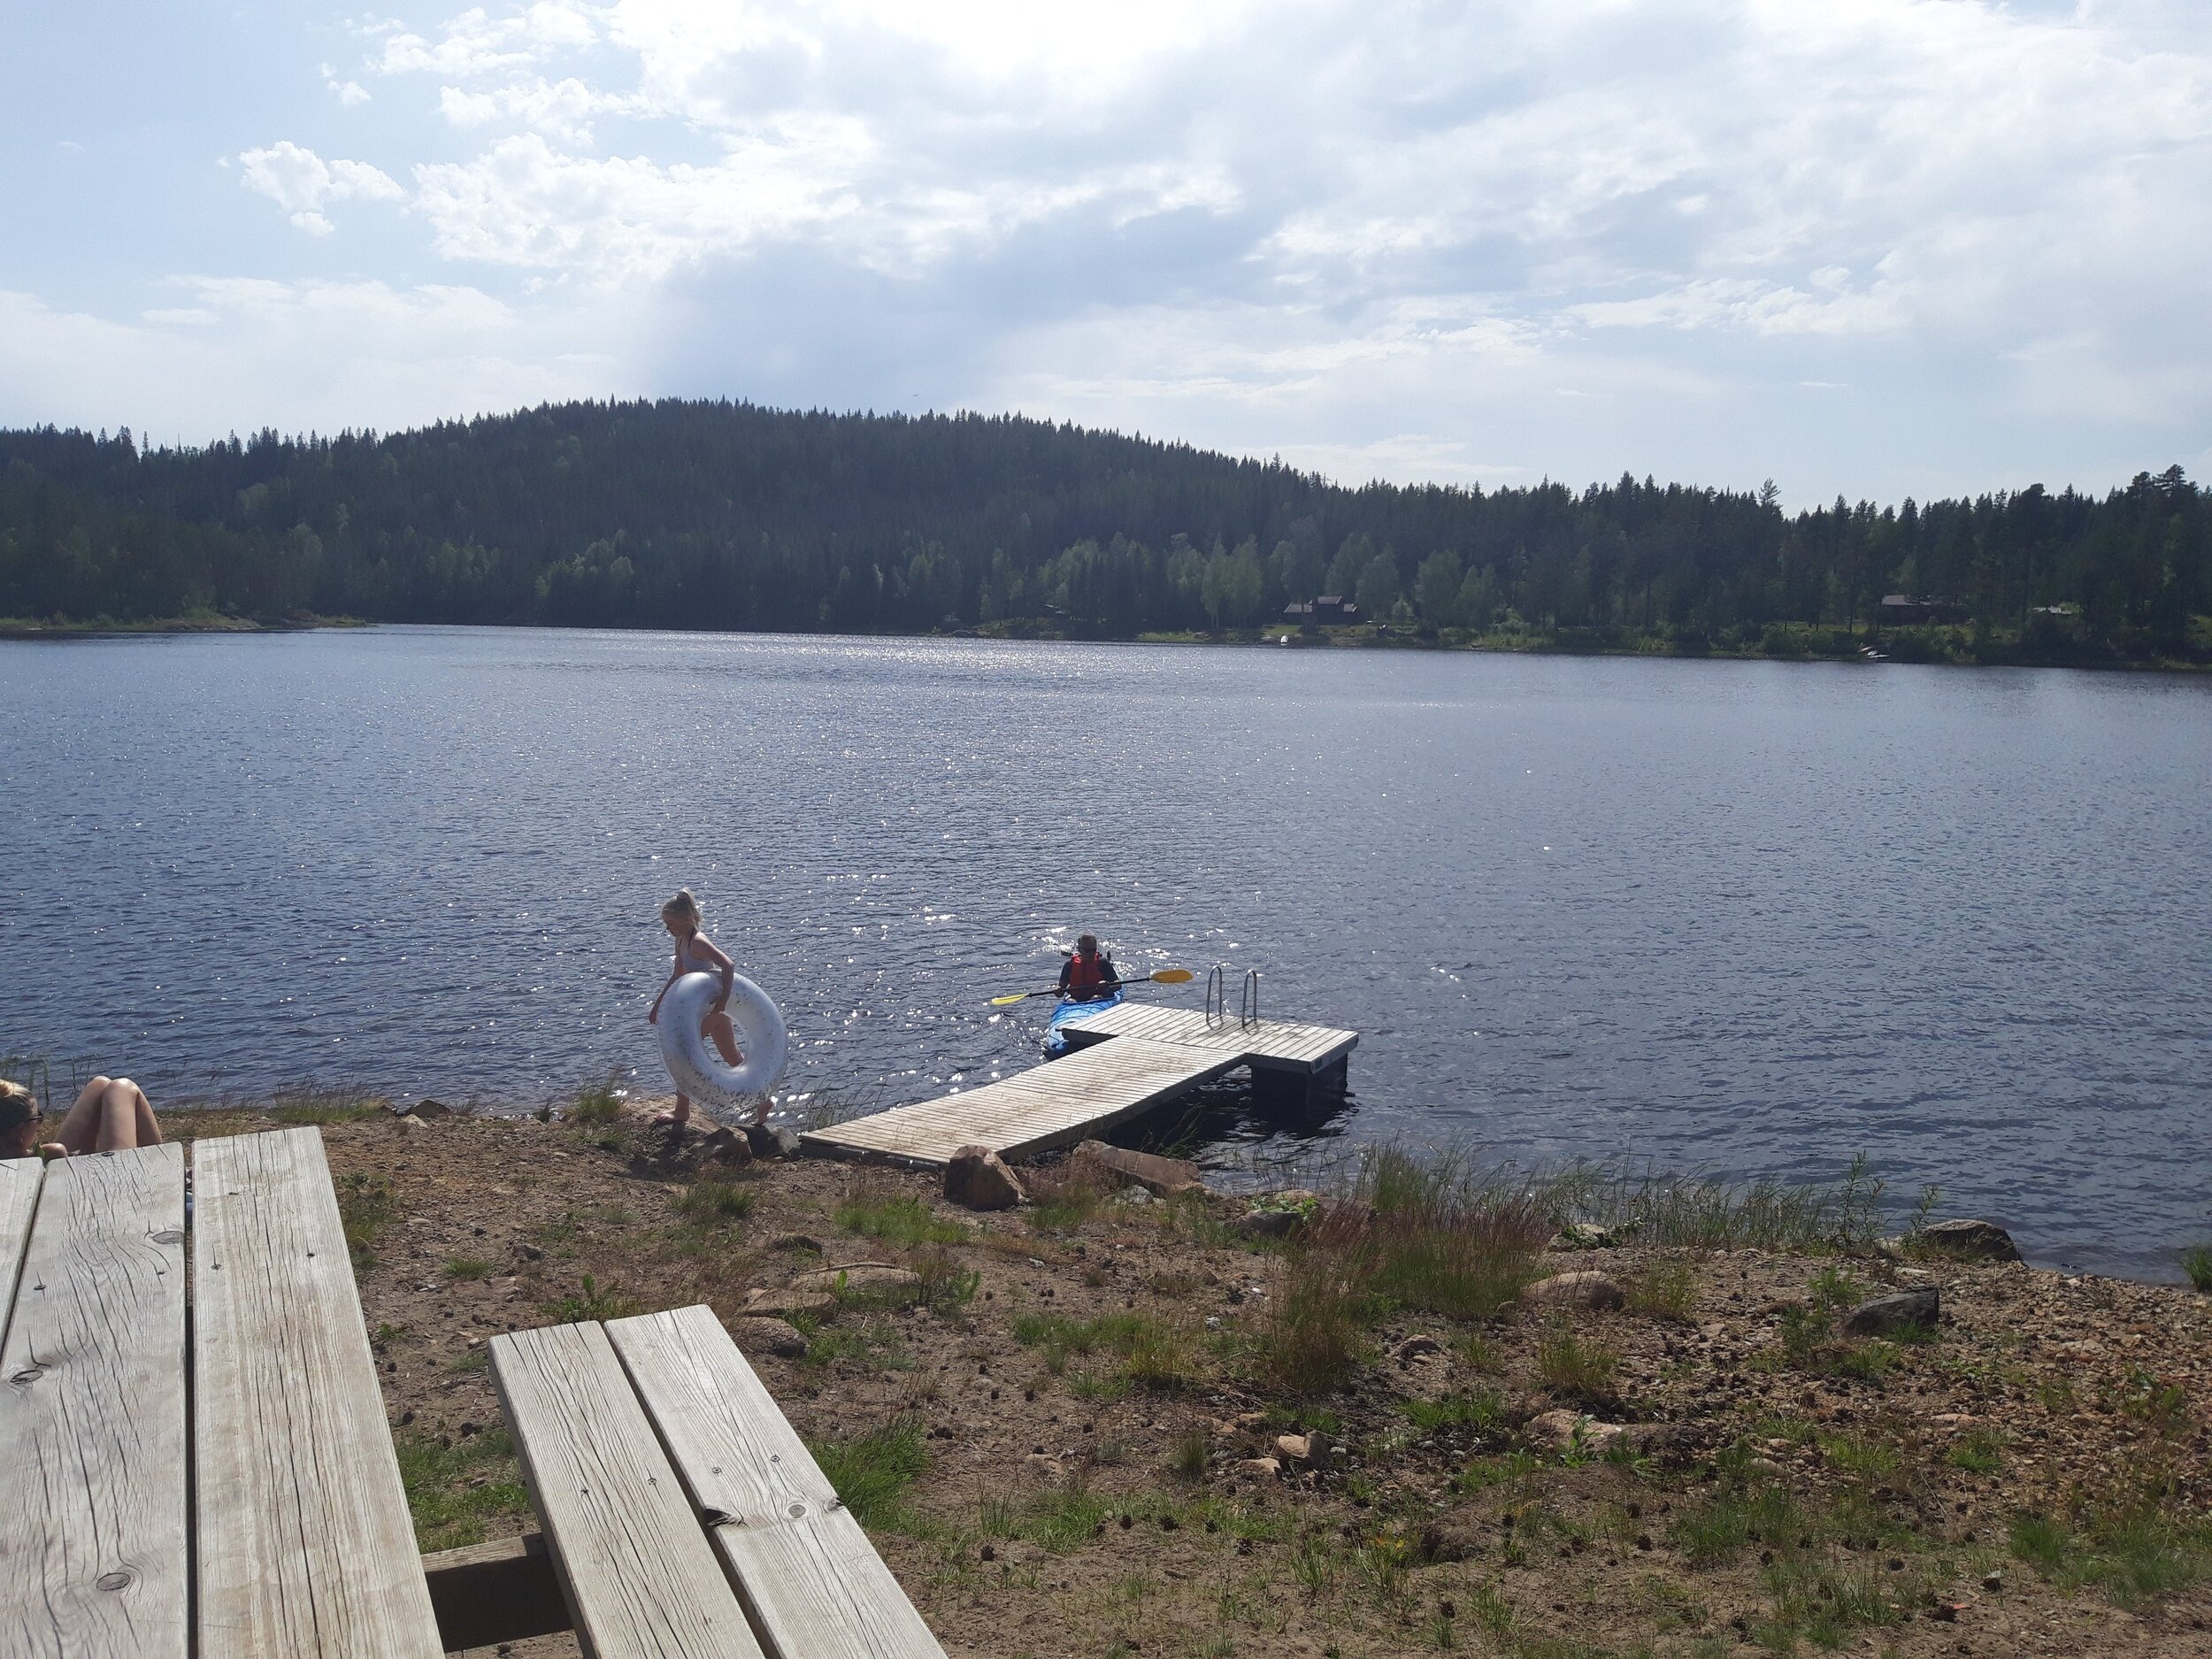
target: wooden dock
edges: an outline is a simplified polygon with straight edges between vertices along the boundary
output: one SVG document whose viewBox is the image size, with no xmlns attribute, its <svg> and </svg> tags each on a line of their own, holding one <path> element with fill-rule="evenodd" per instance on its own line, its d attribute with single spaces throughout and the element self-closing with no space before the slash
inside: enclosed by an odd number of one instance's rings
<svg viewBox="0 0 2212 1659">
<path fill-rule="evenodd" d="M 803 1147 L 816 1156 L 940 1168 L 964 1145 L 987 1145 L 1009 1161 L 1073 1143 L 1146 1111 L 1238 1067 L 1308 1079 L 1339 1073 L 1359 1037 L 1352 1031 L 1273 1020 L 1209 1019 L 1198 1010 L 1125 1002 L 1063 1028 L 1072 1051 L 1064 1057 L 992 1083 L 801 1135 Z"/>
</svg>

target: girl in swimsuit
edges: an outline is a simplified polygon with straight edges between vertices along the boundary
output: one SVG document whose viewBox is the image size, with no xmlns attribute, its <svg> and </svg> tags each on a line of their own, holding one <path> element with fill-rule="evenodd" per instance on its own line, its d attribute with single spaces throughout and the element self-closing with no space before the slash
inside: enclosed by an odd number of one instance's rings
<svg viewBox="0 0 2212 1659">
<path fill-rule="evenodd" d="M 649 1024 L 657 1024 L 662 1001 L 678 979 L 693 972 L 718 973 L 721 988 L 702 1024 L 702 1033 L 712 1042 L 728 1065 L 741 1064 L 733 1023 L 726 1010 L 734 973 L 733 962 L 701 933 L 701 910 L 689 889 L 681 889 L 660 909 L 661 920 L 674 941 L 674 964 L 648 1016 Z M 680 1090 L 672 1110 L 658 1115 L 654 1121 L 663 1125 L 682 1125 L 689 1120 L 692 1102 Z M 766 1120 L 769 1102 L 764 1095 L 755 1119 L 757 1124 Z"/>
<path fill-rule="evenodd" d="M 36 1095 L 12 1081 L 0 1080 L 0 1158 L 51 1157 L 159 1145 L 163 1137 L 145 1094 L 130 1079 L 96 1076 L 87 1084 L 48 1142 L 39 1141 L 42 1114 Z"/>
</svg>

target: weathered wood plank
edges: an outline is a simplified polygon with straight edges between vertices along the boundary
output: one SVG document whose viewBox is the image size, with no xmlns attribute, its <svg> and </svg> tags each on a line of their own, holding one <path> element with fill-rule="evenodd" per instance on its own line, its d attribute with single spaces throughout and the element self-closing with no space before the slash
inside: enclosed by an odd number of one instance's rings
<svg viewBox="0 0 2212 1659">
<path fill-rule="evenodd" d="M 194 1285 L 195 1476 L 198 1537 L 198 1652 L 203 1659 L 427 1659 L 443 1651 L 419 1557 L 320 1135 L 304 1128 L 198 1141 L 195 1148 Z"/>
<path fill-rule="evenodd" d="M 182 1659 L 189 1645 L 183 1148 L 168 1145 L 61 1160 L 46 1171 L 0 1363 L 0 1448 L 7 1448 L 0 1486 L 0 1653 L 26 1659 Z"/>
<path fill-rule="evenodd" d="M 23 1257 L 27 1246 L 44 1168 L 42 1161 L 36 1158 L 0 1160 L 0 1347 L 4 1345 Z"/>
<path fill-rule="evenodd" d="M 870 1156 L 926 1167 L 944 1164 L 963 1144 L 984 1143 L 1007 1157 L 1032 1155 L 1072 1142 L 1148 1110 L 1241 1064 L 1294 1072 L 1318 1072 L 1356 1046 L 1356 1033 L 1290 1022 L 1209 1024 L 1198 1010 L 1125 1002 L 1100 1011 L 1068 1029 L 1073 1050 L 1064 1058 L 1007 1079 L 802 1136 L 809 1150 L 834 1156 Z"/>
<path fill-rule="evenodd" d="M 914 1107 L 902 1108 L 806 1135 L 808 1145 L 835 1156 L 873 1155 L 926 1164 L 943 1163 L 964 1144 L 987 1143 L 1005 1156 L 1025 1155 L 1072 1142 L 1144 1110 L 1240 1063 L 1236 1055 L 1150 1042 L 1126 1037 L 1071 1055 L 1029 1073 Z"/>
<path fill-rule="evenodd" d="M 586 1659 L 756 1659 L 761 1649 L 603 1327 L 593 1322 L 510 1333 L 492 1339 L 492 1371 L 558 1571 Z"/>
<path fill-rule="evenodd" d="M 735 1584 L 767 1653 L 776 1659 L 944 1659 L 941 1647 L 709 1307 L 697 1306 L 610 1323 L 607 1332 Z"/>
</svg>

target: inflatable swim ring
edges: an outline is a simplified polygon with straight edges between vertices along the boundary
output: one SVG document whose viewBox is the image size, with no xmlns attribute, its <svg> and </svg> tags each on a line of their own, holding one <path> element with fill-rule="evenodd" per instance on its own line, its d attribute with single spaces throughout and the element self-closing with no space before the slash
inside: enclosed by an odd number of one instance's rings
<svg viewBox="0 0 2212 1659">
<path fill-rule="evenodd" d="M 733 976 L 726 1011 L 733 1021 L 742 1061 L 735 1067 L 726 1064 L 701 1030 L 720 987 L 719 975 L 698 972 L 682 976 L 664 997 L 657 1028 L 664 1063 L 680 1092 L 718 1118 L 747 1118 L 780 1079 L 787 1056 L 787 1035 L 779 1010 L 765 992 L 742 975 Z"/>
</svg>

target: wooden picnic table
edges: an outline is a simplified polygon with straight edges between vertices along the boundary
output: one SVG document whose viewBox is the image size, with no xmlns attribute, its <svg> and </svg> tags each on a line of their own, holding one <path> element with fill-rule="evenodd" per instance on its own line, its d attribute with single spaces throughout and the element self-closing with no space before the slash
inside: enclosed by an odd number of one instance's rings
<svg viewBox="0 0 2212 1659">
<path fill-rule="evenodd" d="M 543 1534 L 419 1557 L 319 1133 L 304 1128 L 198 1141 L 188 1227 L 184 1148 L 173 1145 L 59 1160 L 0 1162 L 0 1659 L 413 1659 L 570 1628 L 590 1659 L 943 1659 L 941 1647 L 710 1310 L 703 1307 L 496 1336 L 490 1358 Z"/>
</svg>

